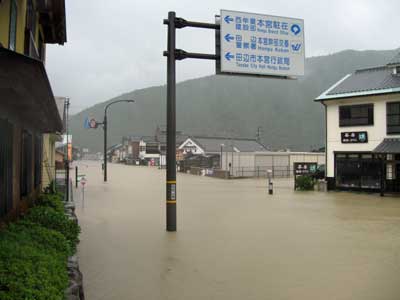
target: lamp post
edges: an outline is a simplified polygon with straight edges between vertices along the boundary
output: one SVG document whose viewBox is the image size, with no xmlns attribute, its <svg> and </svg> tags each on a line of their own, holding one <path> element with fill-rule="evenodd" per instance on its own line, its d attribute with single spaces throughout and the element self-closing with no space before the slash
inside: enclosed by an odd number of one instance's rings
<svg viewBox="0 0 400 300">
<path fill-rule="evenodd" d="M 108 125 L 107 116 L 107 111 L 109 107 L 113 104 L 121 102 L 125 102 L 132 103 L 135 101 L 133 100 L 117 100 L 110 103 L 105 107 L 104 112 L 103 128 L 104 132 L 104 182 L 107 182 L 107 129 Z"/>
<path fill-rule="evenodd" d="M 221 146 L 220 155 L 220 168 L 222 171 L 222 160 L 223 150 L 224 144 L 222 143 L 219 145 Z"/>
<path fill-rule="evenodd" d="M 64 158 L 65 168 L 66 173 L 65 174 L 65 189 L 66 187 L 65 194 L 65 199 L 67 203 L 69 200 L 69 162 L 70 164 L 69 157 L 69 119 L 68 121 L 69 116 L 68 111 L 69 113 L 70 100 L 69 98 L 65 98 L 65 103 L 64 101 L 66 117 L 65 121 L 66 137 L 65 154 Z M 71 156 L 72 154 L 72 148 L 71 150 Z"/>
</svg>

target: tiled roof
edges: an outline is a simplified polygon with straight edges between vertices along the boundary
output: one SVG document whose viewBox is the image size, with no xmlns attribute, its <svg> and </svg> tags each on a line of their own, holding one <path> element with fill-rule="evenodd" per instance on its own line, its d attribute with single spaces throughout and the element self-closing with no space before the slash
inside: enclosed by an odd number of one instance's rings
<svg viewBox="0 0 400 300">
<path fill-rule="evenodd" d="M 392 73 L 392 69 L 385 66 L 383 67 L 362 70 L 358 70 L 337 86 L 328 92 L 327 95 L 331 95 L 349 93 L 365 91 L 377 90 L 381 90 L 400 87 L 400 76 L 394 75 Z"/>
<path fill-rule="evenodd" d="M 391 154 L 396 154 L 400 153 L 400 138 L 385 138 L 373 151 L 374 153 Z"/>
<path fill-rule="evenodd" d="M 387 65 L 378 67 L 359 70 L 347 75 L 331 87 L 316 99 L 316 101 L 339 98 L 345 98 L 378 94 L 391 93 L 396 93 L 400 92 L 400 74 L 393 73 L 394 65 L 400 64 L 400 52 Z"/>
</svg>

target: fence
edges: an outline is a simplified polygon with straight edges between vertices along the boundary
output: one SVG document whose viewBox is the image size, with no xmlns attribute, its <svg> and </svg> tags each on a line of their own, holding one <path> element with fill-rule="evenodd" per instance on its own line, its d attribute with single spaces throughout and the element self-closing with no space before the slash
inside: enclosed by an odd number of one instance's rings
<svg viewBox="0 0 400 300">
<path fill-rule="evenodd" d="M 255 167 L 237 167 L 231 168 L 230 173 L 231 177 L 256 177 L 258 178 L 263 177 L 267 177 L 268 170 L 271 170 L 273 179 L 274 178 L 288 178 L 293 176 L 293 167 L 291 166 L 259 166 Z"/>
</svg>

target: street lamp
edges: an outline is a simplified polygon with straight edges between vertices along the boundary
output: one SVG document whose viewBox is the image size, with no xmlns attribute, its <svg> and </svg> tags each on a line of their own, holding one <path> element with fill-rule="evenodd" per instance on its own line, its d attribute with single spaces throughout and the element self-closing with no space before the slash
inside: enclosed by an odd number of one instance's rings
<svg viewBox="0 0 400 300">
<path fill-rule="evenodd" d="M 220 155 L 220 168 L 222 171 L 222 162 L 223 148 L 225 146 L 222 142 L 220 145 L 221 146 Z"/>
<path fill-rule="evenodd" d="M 104 131 L 104 182 L 107 182 L 107 126 L 108 128 L 107 119 L 107 111 L 109 107 L 113 104 L 121 102 L 125 102 L 132 103 L 136 101 L 130 99 L 128 100 L 117 100 L 112 102 L 105 106 L 104 113 L 103 127 Z"/>
</svg>

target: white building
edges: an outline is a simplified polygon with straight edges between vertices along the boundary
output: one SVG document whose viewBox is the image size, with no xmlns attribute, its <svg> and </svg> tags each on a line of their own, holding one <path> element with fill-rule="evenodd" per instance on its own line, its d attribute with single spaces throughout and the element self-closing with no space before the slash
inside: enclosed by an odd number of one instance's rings
<svg viewBox="0 0 400 300">
<path fill-rule="evenodd" d="M 293 167 L 295 163 L 316 163 L 319 165 L 325 164 L 325 153 L 313 152 L 280 152 L 276 151 L 246 152 L 233 152 L 222 152 L 222 170 L 229 170 L 231 176 L 238 177 L 267 177 L 267 170 L 272 170 L 272 177 L 292 177 L 294 172 Z"/>
<path fill-rule="evenodd" d="M 328 183 L 328 189 L 347 189 L 400 192 L 400 52 L 390 63 L 384 66 L 360 70 L 346 76 L 327 90 L 315 100 L 324 105 L 326 114 L 326 151 L 327 155 L 326 176 Z"/>
<path fill-rule="evenodd" d="M 195 136 L 191 136 L 181 143 L 178 149 L 183 150 L 184 154 L 190 153 L 195 154 L 220 154 L 225 151 L 230 152 L 245 152 L 266 151 L 266 148 L 255 139 L 243 138 L 231 138 L 217 137 Z"/>
<path fill-rule="evenodd" d="M 275 152 L 269 151 L 255 139 L 245 139 L 235 138 L 231 139 L 218 137 L 190 137 L 178 147 L 186 154 L 205 155 L 217 154 L 220 158 L 219 166 L 222 170 L 229 171 L 230 176 L 239 177 L 265 177 L 267 174 L 267 170 L 271 170 L 274 177 L 289 177 L 293 175 L 293 164 L 297 162 L 313 162 L 320 165 L 325 163 L 325 154 L 313 152 Z"/>
</svg>

